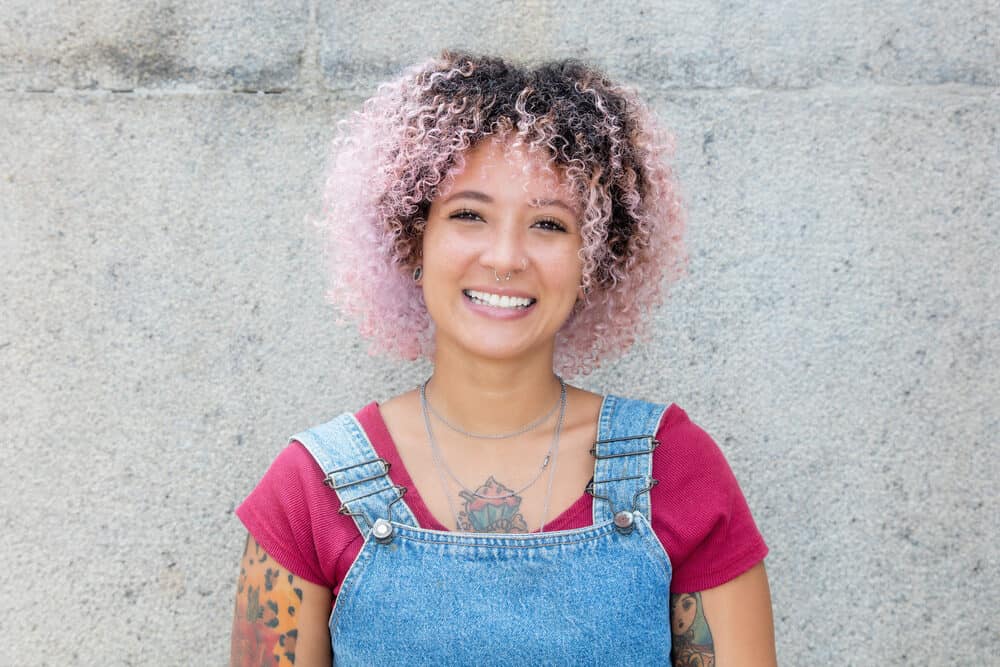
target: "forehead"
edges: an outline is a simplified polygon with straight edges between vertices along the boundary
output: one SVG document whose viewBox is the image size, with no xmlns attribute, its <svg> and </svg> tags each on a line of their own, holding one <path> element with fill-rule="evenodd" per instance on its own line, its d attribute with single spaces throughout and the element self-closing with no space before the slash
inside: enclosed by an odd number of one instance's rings
<svg viewBox="0 0 1000 667">
<path fill-rule="evenodd" d="M 571 188 L 559 166 L 550 163 L 547 155 L 541 151 L 530 151 L 522 146 L 513 146 L 508 143 L 487 139 L 465 152 L 439 192 L 439 197 L 447 197 L 453 192 L 472 188 L 482 191 L 490 191 L 533 201 L 555 198 L 572 199 Z"/>
</svg>

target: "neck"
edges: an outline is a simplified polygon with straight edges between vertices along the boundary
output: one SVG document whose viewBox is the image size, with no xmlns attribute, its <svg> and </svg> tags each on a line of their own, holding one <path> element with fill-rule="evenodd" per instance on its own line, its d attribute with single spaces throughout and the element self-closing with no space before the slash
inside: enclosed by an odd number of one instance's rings
<svg viewBox="0 0 1000 667">
<path fill-rule="evenodd" d="M 435 355 L 434 374 L 427 388 L 428 401 L 452 422 L 468 431 L 486 433 L 501 433 L 515 430 L 546 413 L 559 400 L 560 384 L 552 369 L 551 356 L 534 363 L 515 364 L 507 360 L 502 361 L 458 359 L 440 352 Z"/>
</svg>

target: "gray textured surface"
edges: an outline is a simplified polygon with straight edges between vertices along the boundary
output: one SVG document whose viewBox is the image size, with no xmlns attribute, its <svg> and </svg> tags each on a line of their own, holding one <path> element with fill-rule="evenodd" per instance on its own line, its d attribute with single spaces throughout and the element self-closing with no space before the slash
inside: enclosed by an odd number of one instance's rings
<svg viewBox="0 0 1000 667">
<path fill-rule="evenodd" d="M 81 89 L 132 90 L 138 88 L 174 88 L 194 85 L 211 88 L 265 90 L 284 90 L 297 83 L 309 30 L 309 3 L 305 0 L 233 3 L 222 0 L 158 0 L 139 2 L 48 0 L 3 0 L 0 4 L 0 90 L 51 90 L 63 87 Z"/>
<path fill-rule="evenodd" d="M 468 12 L 450 12 L 444 3 L 401 3 L 401 11 L 372 11 L 367 3 L 340 1 L 319 4 L 317 17 L 324 36 L 321 52 L 324 73 L 330 86 L 343 87 L 376 80 L 426 55 L 429 44 L 491 52 L 500 44 L 505 52 L 526 57 L 580 57 L 602 65 L 611 74 L 652 87 L 689 88 L 772 87 L 794 88 L 818 85 L 899 84 L 959 82 L 994 86 L 1000 83 L 1000 8 L 985 1 L 958 3 L 901 0 L 822 2 L 752 0 L 747 2 L 681 0 L 674 2 L 541 2 L 476 3 Z M 432 9 L 426 17 L 408 21 L 407 9 L 424 6 Z M 530 8 L 523 18 L 517 16 L 517 8 Z"/>
<path fill-rule="evenodd" d="M 242 531 L 232 512 L 290 433 L 340 411 L 412 386 L 427 370 L 364 355 L 364 343 L 324 306 L 318 250 L 304 216 L 315 211 L 323 156 L 335 119 L 358 104 L 379 76 L 446 45 L 492 47 L 527 58 L 583 54 L 642 89 L 678 136 L 678 164 L 690 209 L 691 273 L 657 317 L 657 337 L 583 383 L 590 388 L 675 401 L 715 436 L 729 458 L 767 537 L 781 664 L 990 664 L 1000 652 L 997 477 L 1000 422 L 1000 277 L 994 267 L 1000 246 L 1000 96 L 996 72 L 1000 24 L 993 3 L 840 3 L 836 9 L 789 3 L 689 3 L 610 10 L 594 3 L 523 3 L 529 16 L 518 16 L 515 3 L 473 3 L 456 15 L 442 3 L 386 5 L 355 11 L 352 3 L 235 6 L 224 3 L 6 2 L 0 12 L 0 280 L 0 451 L 8 465 L 1 497 L 0 587 L 8 594 L 1 621 L 0 665 L 224 664 Z M 277 90 L 282 94 L 248 95 L 239 90 Z"/>
</svg>

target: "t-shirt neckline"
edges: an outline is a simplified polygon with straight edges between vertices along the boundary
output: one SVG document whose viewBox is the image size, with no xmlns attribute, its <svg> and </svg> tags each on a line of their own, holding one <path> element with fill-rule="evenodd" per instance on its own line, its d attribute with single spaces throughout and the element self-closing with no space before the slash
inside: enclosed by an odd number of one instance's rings
<svg viewBox="0 0 1000 667">
<path fill-rule="evenodd" d="M 407 490 L 403 499 L 414 515 L 421 529 L 456 532 L 441 524 L 429 510 L 403 462 L 396 445 L 381 414 L 377 400 L 363 407 L 355 416 L 378 455 L 385 459 L 390 465 L 389 477 L 397 484 L 404 486 Z M 560 513 L 545 523 L 545 533 L 588 526 L 592 524 L 592 498 L 585 490 L 580 496 Z M 587 515 L 583 523 L 579 523 L 579 515 L 585 511 Z M 528 533 L 539 534 L 537 529 Z"/>
</svg>

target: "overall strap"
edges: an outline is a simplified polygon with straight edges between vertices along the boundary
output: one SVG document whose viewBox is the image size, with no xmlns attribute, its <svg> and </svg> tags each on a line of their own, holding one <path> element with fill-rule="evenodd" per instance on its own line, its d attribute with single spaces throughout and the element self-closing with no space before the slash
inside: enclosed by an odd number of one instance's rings
<svg viewBox="0 0 1000 667">
<path fill-rule="evenodd" d="M 655 436 L 667 406 L 607 395 L 602 406 L 598 429 L 598 439 L 592 452 L 595 457 L 594 478 L 587 490 L 593 497 L 593 520 L 595 525 L 615 519 L 615 515 L 622 512 L 638 512 L 650 519 L 650 502 L 649 491 L 657 482 L 652 476 L 652 452 L 659 443 Z"/>
<path fill-rule="evenodd" d="M 331 421 L 294 435 L 291 439 L 302 443 L 326 475 L 325 484 L 335 491 L 341 502 L 340 513 L 352 516 L 362 535 L 367 537 L 375 521 L 380 518 L 416 527 L 417 523 L 410 509 L 402 500 L 407 488 L 394 484 L 388 475 L 390 464 L 384 459 L 379 457 L 360 424 L 352 414 L 344 413 Z"/>
</svg>

